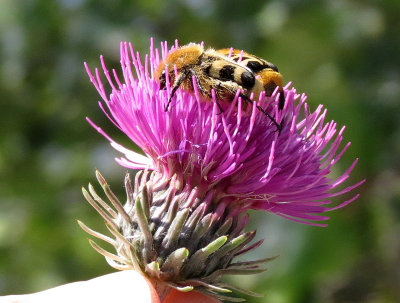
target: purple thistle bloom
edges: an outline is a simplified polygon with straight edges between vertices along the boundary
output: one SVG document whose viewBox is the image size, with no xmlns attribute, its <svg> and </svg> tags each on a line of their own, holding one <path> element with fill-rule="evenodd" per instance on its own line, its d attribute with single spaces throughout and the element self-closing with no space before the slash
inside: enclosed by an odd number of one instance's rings
<svg viewBox="0 0 400 303">
<path fill-rule="evenodd" d="M 115 160 L 122 166 L 133 169 L 149 169 L 158 172 L 158 177 L 166 182 L 174 176 L 180 187 L 196 188 L 201 193 L 213 192 L 216 202 L 226 205 L 237 205 L 238 213 L 247 209 L 262 209 L 297 222 L 320 226 L 327 225 L 312 222 L 330 219 L 319 214 L 343 207 L 357 199 L 359 194 L 332 207 L 326 207 L 334 197 L 347 193 L 362 184 L 364 180 L 341 190 L 336 190 L 349 176 L 358 159 L 336 180 L 329 177 L 332 168 L 350 145 L 350 142 L 340 149 L 345 127 L 338 130 L 335 121 L 325 122 L 327 110 L 320 105 L 311 114 L 304 94 L 298 94 L 289 84 L 284 88 L 285 105 L 282 111 L 278 110 L 279 96 L 277 89 L 271 97 L 260 96 L 259 104 L 279 122 L 283 121 L 283 129 L 278 133 L 274 124 L 254 106 L 246 106 L 239 96 L 231 104 L 223 104 L 225 110 L 221 114 L 214 96 L 213 101 L 202 99 L 194 84 L 194 93 L 178 89 L 167 112 L 165 108 L 171 92 L 171 87 L 167 80 L 166 90 L 160 90 L 160 85 L 153 77 L 156 68 L 169 52 L 167 43 L 161 43 L 161 53 L 151 45 L 150 54 L 145 56 L 144 65 L 130 43 L 121 43 L 121 63 L 124 81 L 120 81 L 115 69 L 110 76 L 102 57 L 100 58 L 103 71 L 112 90 L 110 96 L 106 93 L 98 69 L 92 74 L 85 63 L 89 77 L 104 101 L 106 108 L 99 102 L 100 107 L 114 124 L 142 149 L 145 155 L 141 155 L 118 144 L 101 129 L 88 119 L 92 126 L 110 141 L 111 145 L 124 156 Z"/>
</svg>

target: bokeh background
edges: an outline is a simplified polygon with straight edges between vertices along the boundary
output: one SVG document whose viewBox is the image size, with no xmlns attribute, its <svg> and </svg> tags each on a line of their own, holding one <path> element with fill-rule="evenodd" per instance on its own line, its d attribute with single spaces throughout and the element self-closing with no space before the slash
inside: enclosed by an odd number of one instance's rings
<svg viewBox="0 0 400 303">
<path fill-rule="evenodd" d="M 355 191 L 361 192 L 361 198 L 346 208 L 333 213 L 327 228 L 305 226 L 265 213 L 253 214 L 259 231 L 258 236 L 267 240 L 252 256 L 261 257 L 281 254 L 277 260 L 269 264 L 269 271 L 261 275 L 236 279 L 240 285 L 265 294 L 263 299 L 247 298 L 249 302 L 325 302 L 400 302 L 400 220 L 400 1 L 312 1 L 164 0 L 26 0 L 22 1 L 0 0 L 0 295 L 38 291 L 67 282 L 90 278 L 113 271 L 89 245 L 85 233 L 77 226 L 76 219 L 81 219 L 93 228 L 104 230 L 102 221 L 81 196 L 80 186 L 95 182 L 94 169 L 99 168 L 119 195 L 123 197 L 122 181 L 125 171 L 112 160 L 116 155 L 105 139 L 95 132 L 84 119 L 88 115 L 118 140 L 130 144 L 106 119 L 95 102 L 100 99 L 84 71 L 83 62 L 87 61 L 90 66 L 99 66 L 98 56 L 103 53 L 110 67 L 119 67 L 119 41 L 132 41 L 136 49 L 143 53 L 148 50 L 150 36 L 154 37 L 156 44 L 164 40 L 172 42 L 178 37 L 181 44 L 204 41 L 208 45 L 218 48 L 234 46 L 267 59 L 277 65 L 287 81 L 292 81 L 298 90 L 307 93 L 312 108 L 323 102 L 328 108 L 328 117 L 347 127 L 345 138 L 353 143 L 333 172 L 333 176 L 339 174 L 358 156 L 360 161 L 347 185 L 367 177 L 367 183 Z"/>
</svg>

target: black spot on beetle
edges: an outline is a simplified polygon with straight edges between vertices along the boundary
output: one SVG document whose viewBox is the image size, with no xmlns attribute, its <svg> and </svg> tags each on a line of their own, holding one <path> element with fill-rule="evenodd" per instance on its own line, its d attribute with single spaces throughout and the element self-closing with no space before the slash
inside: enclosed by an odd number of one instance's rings
<svg viewBox="0 0 400 303">
<path fill-rule="evenodd" d="M 241 74 L 241 78 L 242 84 L 244 88 L 252 88 L 254 86 L 255 82 L 255 77 L 253 73 L 246 71 Z"/>
<path fill-rule="evenodd" d="M 235 67 L 230 65 L 225 65 L 219 72 L 220 80 L 234 80 L 234 75 Z"/>
<path fill-rule="evenodd" d="M 267 65 L 267 67 L 277 72 L 278 72 L 278 70 L 277 66 L 276 66 L 273 64 L 268 62 Z"/>
<path fill-rule="evenodd" d="M 247 56 L 244 56 L 240 57 L 240 55 L 237 57 L 238 59 L 241 58 L 242 61 L 251 59 L 253 59 Z"/>
<path fill-rule="evenodd" d="M 259 61 L 250 61 L 247 63 L 247 67 L 253 71 L 254 72 L 258 72 L 265 68 Z"/>
</svg>

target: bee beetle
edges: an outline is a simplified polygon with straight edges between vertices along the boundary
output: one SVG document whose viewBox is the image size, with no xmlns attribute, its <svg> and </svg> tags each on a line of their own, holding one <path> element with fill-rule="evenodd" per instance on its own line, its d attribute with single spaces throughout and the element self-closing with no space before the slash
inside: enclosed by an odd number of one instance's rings
<svg viewBox="0 0 400 303">
<path fill-rule="evenodd" d="M 201 44 L 190 43 L 190 44 L 180 47 L 170 52 L 165 59 L 156 69 L 155 77 L 160 83 L 160 89 L 166 89 L 166 68 L 172 85 L 171 95 L 165 108 L 166 112 L 176 91 L 180 87 L 185 90 L 194 91 L 192 77 L 194 76 L 196 80 L 197 88 L 201 95 L 207 99 L 212 99 L 211 90 L 213 89 L 215 93 L 217 101 L 232 101 L 235 97 L 238 90 L 243 92 L 239 95 L 250 103 L 257 99 L 262 91 L 270 92 L 270 87 L 268 87 L 269 91 L 263 86 L 264 82 L 256 78 L 256 73 L 250 67 L 245 65 L 246 62 L 239 62 L 239 56 L 230 58 L 226 55 L 225 49 L 217 51 L 211 48 L 205 49 Z M 270 114 L 265 111 L 261 106 L 257 105 L 257 108 L 267 116 L 276 126 L 280 132 L 281 127 Z M 259 60 L 263 65 L 266 61 L 253 56 L 254 60 Z M 174 67 L 176 67 L 177 74 L 176 76 Z M 249 98 L 253 93 L 253 99 Z M 267 71 L 267 66 L 263 70 Z M 221 106 L 217 103 L 221 110 Z M 282 86 L 280 81 L 280 87 Z"/>
</svg>

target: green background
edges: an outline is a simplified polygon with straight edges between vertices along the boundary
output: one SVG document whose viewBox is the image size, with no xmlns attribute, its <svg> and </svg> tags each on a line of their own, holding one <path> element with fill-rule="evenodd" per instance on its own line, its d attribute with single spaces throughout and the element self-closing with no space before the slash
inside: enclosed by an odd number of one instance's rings
<svg viewBox="0 0 400 303">
<path fill-rule="evenodd" d="M 215 48 L 233 47 L 245 50 L 275 63 L 283 74 L 285 83 L 292 80 L 298 91 L 307 93 L 312 109 L 322 102 L 328 109 L 328 120 L 335 119 L 339 125 L 346 125 L 345 139 L 354 143 L 336 166 L 333 176 L 340 175 L 357 156 L 360 160 L 347 185 L 367 177 L 367 183 L 356 190 L 362 197 L 349 206 L 332 214 L 327 228 L 305 226 L 265 213 L 253 214 L 259 232 L 257 238 L 267 239 L 252 257 L 281 256 L 269 265 L 269 271 L 257 276 L 236 279 L 240 285 L 265 294 L 263 299 L 248 298 L 248 302 L 400 302 L 400 239 L 399 235 L 400 197 L 400 1 L 306 1 L 166 0 L 150 1 L 28 0 L 22 1 L 0 0 L 0 294 L 22 293 L 42 290 L 62 283 L 91 278 L 112 271 L 103 258 L 91 249 L 75 219 L 80 219 L 95 229 L 104 230 L 102 221 L 81 196 L 80 186 L 95 182 L 94 169 L 99 168 L 122 198 L 124 170 L 112 160 L 117 155 L 103 138 L 92 129 L 84 119 L 88 115 L 118 140 L 132 146 L 106 119 L 96 104 L 99 97 L 84 72 L 83 61 L 99 67 L 98 55 L 104 54 L 109 67 L 119 67 L 119 41 L 132 41 L 137 51 L 148 52 L 149 37 L 154 36 L 157 46 L 160 41 L 179 39 L 181 44 L 204 41 Z"/>
</svg>

